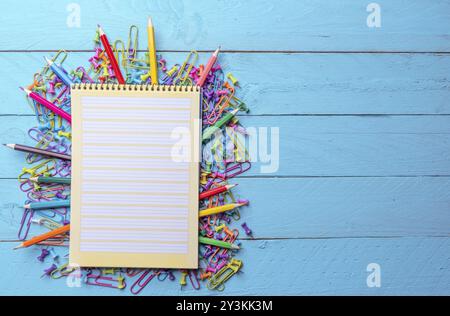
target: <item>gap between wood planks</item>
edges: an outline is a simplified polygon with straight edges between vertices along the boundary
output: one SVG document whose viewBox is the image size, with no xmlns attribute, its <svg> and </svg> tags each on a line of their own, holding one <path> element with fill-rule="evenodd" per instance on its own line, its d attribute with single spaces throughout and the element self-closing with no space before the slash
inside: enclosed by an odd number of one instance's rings
<svg viewBox="0 0 450 316">
<path fill-rule="evenodd" d="M 221 53 L 252 54 L 450 54 L 450 51 L 375 51 L 315 51 L 307 50 L 303 51 L 295 50 L 221 50 Z M 61 51 L 57 49 L 35 50 L 24 50 L 14 49 L 12 50 L 0 50 L 0 53 L 33 53 L 56 52 Z M 189 53 L 191 50 L 158 50 L 157 53 Z M 86 49 L 87 50 L 66 49 L 65 51 L 69 53 L 82 53 L 93 52 L 93 49 L 90 50 Z M 214 50 L 195 50 L 199 53 L 210 53 L 214 52 Z M 147 50 L 137 50 L 137 52 L 147 52 Z"/>
<path fill-rule="evenodd" d="M 253 238 L 249 237 L 237 238 L 237 240 L 242 241 L 273 241 L 296 240 L 327 240 L 350 239 L 396 239 L 429 238 L 444 239 L 450 238 L 450 235 L 415 235 L 413 236 L 339 236 L 317 237 L 305 237 L 307 236 L 301 237 L 257 237 Z M 23 242 L 23 240 L 0 240 L 0 243 L 18 243 Z"/>
<path fill-rule="evenodd" d="M 407 117 L 409 116 L 413 117 L 418 116 L 450 116 L 450 113 L 435 114 L 429 113 L 417 113 L 409 114 L 387 113 L 383 114 L 369 113 L 353 113 L 349 114 L 337 113 L 331 114 L 324 113 L 316 114 L 306 113 L 302 114 L 298 113 L 294 114 L 289 114 L 283 113 L 285 114 L 238 114 L 237 117 L 382 117 L 403 116 Z M 0 113 L 0 117 L 34 117 L 36 114 L 24 114 L 4 113 Z"/>
</svg>

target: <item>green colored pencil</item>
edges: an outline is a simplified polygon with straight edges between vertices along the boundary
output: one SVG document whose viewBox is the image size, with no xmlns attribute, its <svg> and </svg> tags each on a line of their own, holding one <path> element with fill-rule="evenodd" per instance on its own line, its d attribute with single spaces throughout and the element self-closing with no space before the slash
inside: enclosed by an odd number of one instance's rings
<svg viewBox="0 0 450 316">
<path fill-rule="evenodd" d="M 205 237 L 199 236 L 199 241 L 200 243 L 214 246 L 222 248 L 237 250 L 241 248 L 240 247 L 236 245 L 226 242 L 209 238 Z"/>
<path fill-rule="evenodd" d="M 41 176 L 37 177 L 31 177 L 30 180 L 39 183 L 51 183 L 70 184 L 71 182 L 71 178 L 55 177 L 48 177 Z"/>
<path fill-rule="evenodd" d="M 207 128 L 203 131 L 202 140 L 202 142 L 205 142 L 209 140 L 222 126 L 226 124 L 238 113 L 239 109 L 236 109 L 232 111 L 227 113 L 213 125 Z"/>
<path fill-rule="evenodd" d="M 47 209 L 65 207 L 70 207 L 70 199 L 66 200 L 58 200 L 52 201 L 38 202 L 34 202 L 24 205 L 25 210 L 26 209 L 32 209 L 36 210 Z"/>
</svg>

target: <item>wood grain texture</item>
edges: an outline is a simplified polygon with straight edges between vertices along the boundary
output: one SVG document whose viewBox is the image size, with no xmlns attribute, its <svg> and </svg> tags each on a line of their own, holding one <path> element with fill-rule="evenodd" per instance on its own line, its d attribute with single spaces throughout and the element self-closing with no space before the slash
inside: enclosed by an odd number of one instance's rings
<svg viewBox="0 0 450 316">
<path fill-rule="evenodd" d="M 236 179 L 232 182 L 240 184 L 233 190 L 235 196 L 250 199 L 250 205 L 240 209 L 241 221 L 233 225 L 240 230 L 240 238 L 247 238 L 239 224 L 246 222 L 253 232 L 254 237 L 260 239 L 283 238 L 315 238 L 380 237 L 449 236 L 448 229 L 450 222 L 448 207 L 450 203 L 450 178 L 433 177 L 433 178 L 410 177 L 390 178 L 381 178 L 270 178 Z M 0 180 L 0 240 L 17 240 L 17 232 L 23 212 L 19 207 L 23 205 L 26 196 L 19 191 L 17 180 Z M 43 232 L 33 224 L 30 236 Z"/>
<path fill-rule="evenodd" d="M 448 254 L 450 250 L 450 242 L 448 238 L 396 238 L 392 239 L 361 239 L 244 241 L 238 258 L 244 261 L 242 272 L 229 280 L 223 293 L 207 291 L 203 285 L 202 291 L 195 291 L 187 287 L 181 291 L 178 282 L 159 282 L 155 279 L 143 290 L 142 295 L 266 295 L 270 294 L 285 295 L 414 295 L 449 295 L 448 281 L 450 277 L 450 262 Z M 79 288 L 68 288 L 65 279 L 55 281 L 45 278 L 38 281 L 38 276 L 50 265 L 49 261 L 42 264 L 35 259 L 40 253 L 36 248 L 12 252 L 13 243 L 0 243 L 0 252 L 9 254 L 7 260 L 0 260 L 3 285 L 0 289 L 0 294 L 45 295 L 130 295 L 129 286 L 123 291 L 83 285 Z M 368 288 L 366 281 L 369 274 L 366 269 L 369 263 L 378 263 L 381 268 L 381 288 Z"/>
<path fill-rule="evenodd" d="M 242 87 L 236 94 L 250 106 L 251 115 L 303 114 L 312 115 L 335 114 L 339 115 L 382 114 L 450 114 L 450 93 L 448 75 L 450 71 L 450 55 L 427 54 L 237 54 L 222 53 L 218 61 L 239 80 Z M 4 75 L 0 77 L 0 84 L 4 92 L 0 102 L 1 114 L 31 114 L 28 103 L 24 101 L 24 95 L 17 87 L 30 84 L 34 73 L 40 71 L 45 64 L 43 56 L 53 56 L 49 51 L 35 53 L 0 53 L 0 66 Z M 68 71 L 83 64 L 88 69 L 91 53 L 70 53 L 64 65 Z M 186 59 L 187 53 L 163 53 L 170 66 Z M 201 53 L 198 64 L 206 62 L 210 53 Z"/>
<path fill-rule="evenodd" d="M 259 162 L 243 177 L 232 181 L 240 184 L 234 191 L 243 198 L 250 199 L 250 206 L 241 209 L 242 220 L 248 223 L 258 240 L 242 240 L 243 248 L 238 257 L 244 260 L 243 273 L 230 280 L 224 293 L 181 289 L 178 284 L 153 282 L 143 291 L 144 295 L 246 295 L 344 294 L 379 295 L 450 295 L 449 237 L 450 133 L 449 78 L 450 62 L 450 2 L 443 0 L 380 0 L 382 28 L 368 28 L 366 6 L 371 1 L 355 0 L 333 1 L 325 0 L 287 1 L 259 0 L 236 0 L 74 1 L 81 8 L 81 28 L 67 27 L 67 2 L 49 0 L 45 2 L 4 0 L 0 33 L 0 57 L 2 97 L 0 101 L 0 142 L 30 143 L 26 130 L 36 124 L 25 99 L 16 87 L 28 84 L 33 75 L 43 64 L 42 55 L 48 56 L 62 48 L 84 52 L 70 53 L 67 67 L 87 64 L 97 23 L 101 23 L 110 38 L 127 40 L 129 24 L 138 24 L 140 48 L 146 49 L 145 21 L 149 13 L 155 23 L 158 48 L 170 64 L 184 60 L 187 51 L 193 49 L 210 51 L 222 44 L 221 63 L 242 82 L 242 96 L 252 110 L 248 115 L 239 115 L 243 125 L 249 127 L 278 127 L 280 132 L 280 165 L 276 173 L 261 174 Z M 21 211 L 18 207 L 26 197 L 18 190 L 15 178 L 23 166 L 24 155 L 1 147 L 0 152 L 0 240 L 11 240 L 0 243 L 1 295 L 130 295 L 128 289 L 122 292 L 96 287 L 68 288 L 64 281 L 37 280 L 50 263 L 40 264 L 35 258 L 40 254 L 37 248 L 12 252 Z M 382 288 L 367 288 L 368 263 L 381 264 Z M 210 53 L 202 53 L 199 62 L 204 62 Z"/>
<path fill-rule="evenodd" d="M 211 0 L 103 1 L 80 0 L 73 2 L 80 5 L 81 19 L 81 28 L 69 28 L 66 20 L 71 18 L 67 7 L 68 3 L 55 0 L 47 1 L 45 5 L 29 0 L 24 1 L 4 0 L 2 24 L 9 26 L 0 29 L 0 50 L 89 49 L 97 23 L 102 24 L 110 38 L 127 36 L 126 26 L 133 24 L 144 27 L 147 14 L 151 14 L 156 28 L 156 37 L 159 49 L 168 50 L 214 49 L 219 45 L 228 50 L 255 50 L 338 51 L 449 51 L 450 36 L 450 3 L 446 1 L 402 0 L 379 0 L 382 16 L 381 28 L 369 28 L 366 23 L 368 1 L 360 0 L 330 1 L 326 0 L 302 1 L 290 0 L 278 2 L 267 0 L 240 1 L 236 0 Z M 145 32 L 140 32 L 140 43 L 146 43 Z"/>
<path fill-rule="evenodd" d="M 279 128 L 279 156 L 278 171 L 275 157 L 273 165 L 276 172 L 270 173 L 262 173 L 270 163 L 261 163 L 261 153 L 270 152 L 270 147 L 259 146 L 259 152 L 253 155 L 253 159 L 258 159 L 246 175 L 261 176 L 423 176 L 450 175 L 450 117 L 411 116 L 339 117 L 313 117 L 290 116 L 284 117 L 270 116 L 240 117 L 243 126 L 257 128 L 267 128 L 270 141 L 272 129 Z M 0 143 L 21 143 L 32 144 L 27 134 L 29 128 L 36 125 L 35 117 L 27 116 L 2 116 L 0 120 Z M 0 170 L 0 178 L 15 178 L 23 165 L 24 153 L 16 152 L 2 146 L 0 150 L 0 160 L 5 164 Z M 251 137 L 255 142 L 257 137 Z"/>
</svg>

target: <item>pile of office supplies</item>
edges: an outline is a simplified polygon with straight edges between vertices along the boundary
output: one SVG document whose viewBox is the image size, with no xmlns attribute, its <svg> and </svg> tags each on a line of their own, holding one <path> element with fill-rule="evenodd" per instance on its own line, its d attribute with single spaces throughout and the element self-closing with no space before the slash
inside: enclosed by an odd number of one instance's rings
<svg viewBox="0 0 450 316">
<path fill-rule="evenodd" d="M 225 282 L 241 271 L 243 263 L 238 257 L 240 247 L 238 236 L 252 238 L 252 232 L 246 223 L 240 223 L 240 207 L 249 204 L 247 200 L 236 198 L 232 191 L 235 184 L 228 181 L 250 169 L 250 159 L 246 146 L 247 133 L 236 114 L 249 111 L 246 105 L 238 98 L 239 82 L 231 73 L 226 73 L 218 61 L 219 49 L 215 51 L 206 65 L 197 65 L 198 53 L 192 50 L 183 62 L 169 66 L 164 58 L 156 54 L 154 47 L 154 37 L 149 38 L 149 52 L 139 52 L 137 42 L 138 28 L 131 25 L 127 45 L 119 39 L 110 46 L 100 26 L 94 38 L 94 53 L 84 64 L 71 69 L 66 64 L 68 53 L 62 50 L 43 61 L 43 68 L 35 74 L 31 84 L 23 87 L 27 99 L 36 116 L 37 126 L 28 129 L 31 145 L 6 144 L 13 149 L 26 152 L 26 165 L 19 174 L 20 189 L 27 195 L 22 219 L 18 231 L 18 239 L 24 242 L 15 248 L 32 247 L 40 249 L 36 262 L 42 265 L 42 277 L 54 279 L 79 277 L 84 285 L 99 286 L 118 289 L 128 288 L 134 294 L 138 294 L 152 281 L 178 281 L 182 288 L 200 289 L 202 283 L 210 290 L 223 290 Z M 71 130 L 71 100 L 70 85 L 78 83 L 123 83 L 132 84 L 195 85 L 203 87 L 202 104 L 202 121 L 203 125 L 201 169 L 199 195 L 200 210 L 199 223 L 199 270 L 94 268 L 76 268 L 68 265 L 68 245 L 70 224 Z M 226 136 L 222 138 L 211 137 L 218 129 Z"/>
</svg>

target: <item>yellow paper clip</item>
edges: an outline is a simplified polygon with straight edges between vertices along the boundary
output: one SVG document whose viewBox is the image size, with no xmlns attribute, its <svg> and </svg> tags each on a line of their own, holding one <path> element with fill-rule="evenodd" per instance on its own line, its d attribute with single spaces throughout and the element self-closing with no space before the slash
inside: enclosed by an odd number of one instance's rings
<svg viewBox="0 0 450 316">
<path fill-rule="evenodd" d="M 239 271 L 242 265 L 242 261 L 237 259 L 231 259 L 231 261 L 210 278 L 207 284 L 207 288 L 211 290 L 216 289 L 214 290 L 223 291 L 225 287 L 224 283 L 228 280 L 235 274 Z"/>
<path fill-rule="evenodd" d="M 196 63 L 198 59 L 198 53 L 195 51 L 191 51 L 182 65 L 177 75 L 174 80 L 174 84 L 177 84 L 181 85 L 185 84 L 190 81 L 189 75 L 193 67 Z"/>
<path fill-rule="evenodd" d="M 29 175 L 29 177 L 34 177 L 43 175 L 47 174 L 51 174 L 48 172 L 56 168 L 56 160 L 54 159 L 47 159 L 36 165 L 29 168 L 23 168 L 21 173 L 19 174 L 18 179 L 21 183 L 29 180 L 29 178 L 28 177 L 24 177 L 25 175 Z"/>
<path fill-rule="evenodd" d="M 68 263 L 62 265 L 56 269 L 52 271 L 50 275 L 52 279 L 58 279 L 67 276 L 74 271 L 75 271 L 75 268 L 68 265 Z"/>
</svg>

